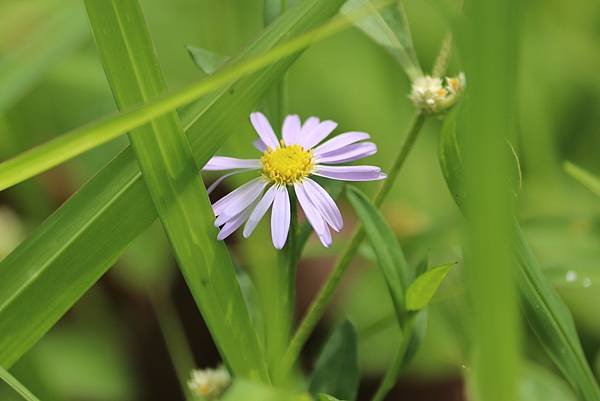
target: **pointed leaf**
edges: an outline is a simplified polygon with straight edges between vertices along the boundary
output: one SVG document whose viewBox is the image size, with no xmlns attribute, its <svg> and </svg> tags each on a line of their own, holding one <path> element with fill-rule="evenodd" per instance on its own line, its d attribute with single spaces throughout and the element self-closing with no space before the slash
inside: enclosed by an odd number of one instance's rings
<svg viewBox="0 0 600 401">
<path fill-rule="evenodd" d="M 336 329 L 328 340 L 320 354 L 310 379 L 309 390 L 312 395 L 316 396 L 321 393 L 326 393 L 338 398 L 351 401 L 355 400 L 360 379 L 357 357 L 357 336 L 354 327 L 349 321 L 345 321 Z"/>
<path fill-rule="evenodd" d="M 583 400 L 590 401 L 600 399 L 600 390 L 583 352 L 572 317 L 567 307 L 549 283 L 542 273 L 537 260 L 524 236 L 518 222 L 514 221 L 515 252 L 518 265 L 518 286 L 522 302 L 522 308 L 531 328 L 550 357 L 572 386 L 576 389 Z M 463 208 L 466 195 L 462 181 L 462 143 L 456 131 L 456 125 L 459 109 L 452 112 L 446 119 L 441 137 L 440 152 L 440 162 L 448 187 L 459 207 Z M 515 155 L 513 169 L 513 177 L 519 173 L 518 160 Z"/>
<path fill-rule="evenodd" d="M 216 71 L 228 61 L 229 57 L 223 56 L 202 48 L 187 45 L 187 49 L 189 54 L 194 62 L 205 74 L 210 75 Z"/>
<path fill-rule="evenodd" d="M 408 288 L 406 296 L 406 308 L 410 311 L 417 311 L 427 307 L 427 306 L 437 291 L 450 269 L 455 264 L 451 263 L 435 267 L 417 277 L 413 283 Z"/>
<path fill-rule="evenodd" d="M 346 15 L 350 16 L 359 9 L 370 8 L 372 12 L 368 15 L 355 21 L 354 24 L 377 43 L 385 48 L 398 62 L 403 68 L 411 80 L 423 75 L 414 48 L 410 31 L 402 2 L 398 1 L 383 9 L 377 10 L 375 6 L 371 0 L 348 0 L 342 8 L 341 12 Z"/>
</svg>

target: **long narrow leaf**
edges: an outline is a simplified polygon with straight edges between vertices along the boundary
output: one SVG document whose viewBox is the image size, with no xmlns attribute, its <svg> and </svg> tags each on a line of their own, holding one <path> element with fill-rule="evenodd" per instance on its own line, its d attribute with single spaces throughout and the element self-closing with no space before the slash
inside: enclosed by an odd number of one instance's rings
<svg viewBox="0 0 600 401">
<path fill-rule="evenodd" d="M 129 136 L 145 182 L 187 282 L 210 331 L 225 361 L 235 374 L 268 381 L 266 363 L 246 305 L 236 278 L 234 267 L 224 244 L 216 239 L 216 230 L 213 224 L 214 217 L 208 196 L 197 171 L 190 147 L 176 113 L 172 112 L 132 131 Z M 166 87 L 158 61 L 138 0 L 123 0 L 109 1 L 85 0 L 86 6 L 94 35 L 113 94 L 120 109 L 144 101 L 165 91 Z"/>
<path fill-rule="evenodd" d="M 529 324 L 550 357 L 569 382 L 578 392 L 583 400 L 590 401 L 600 399 L 600 390 L 583 352 L 571 314 L 564 303 L 542 274 L 537 260 L 521 231 L 519 224 L 515 221 L 514 228 L 515 251 L 518 264 L 518 288 L 520 293 L 522 309 Z M 448 186 L 458 205 L 462 209 L 467 195 L 462 184 L 463 157 L 461 140 L 456 129 L 457 110 L 446 119 L 441 139 L 440 150 L 440 163 Z M 518 160 L 514 159 L 513 172 L 518 172 Z M 511 149 L 507 148 L 507 152 L 514 154 Z"/>
<path fill-rule="evenodd" d="M 132 149 L 127 149 L 118 156 L 46 221 L 11 254 L 0 263 L 0 364 L 10 366 L 40 338 L 86 291 L 114 263 L 130 242 L 146 229 L 156 218 L 151 198 L 142 180 Z M 241 119 L 245 119 L 267 89 L 275 83 L 296 59 L 292 56 L 273 64 L 261 71 L 239 80 L 188 108 L 182 117 L 197 165 L 203 165 L 225 141 Z M 320 24 L 336 12 L 343 0 L 308 0 L 300 3 L 271 25 L 234 63 L 260 53 L 277 45 L 288 35 L 297 35 Z"/>
<path fill-rule="evenodd" d="M 600 179 L 589 172 L 578 166 L 570 162 L 564 162 L 563 167 L 564 171 L 568 173 L 572 177 L 596 195 L 600 197 Z"/>
<path fill-rule="evenodd" d="M 22 384 L 13 376 L 6 370 L 0 366 L 0 379 L 6 383 L 17 393 L 25 400 L 30 401 L 39 401 L 39 399 L 35 396 Z"/>
<path fill-rule="evenodd" d="M 350 23 L 347 19 L 339 17 L 330 22 L 303 34 L 263 54 L 248 59 L 240 63 L 234 63 L 207 78 L 179 90 L 156 98 L 146 103 L 131 107 L 125 111 L 112 116 L 106 117 L 71 131 L 21 154 L 0 164 L 0 191 L 43 172 L 85 152 L 122 135 L 131 130 L 175 109 L 186 105 L 210 93 L 229 85 L 236 80 L 266 67 L 305 48 L 313 42 L 345 29 Z M 354 18 L 359 18 L 367 14 L 370 10 L 366 9 L 356 11 Z M 386 0 L 381 3 L 386 4 L 390 0 Z"/>
</svg>

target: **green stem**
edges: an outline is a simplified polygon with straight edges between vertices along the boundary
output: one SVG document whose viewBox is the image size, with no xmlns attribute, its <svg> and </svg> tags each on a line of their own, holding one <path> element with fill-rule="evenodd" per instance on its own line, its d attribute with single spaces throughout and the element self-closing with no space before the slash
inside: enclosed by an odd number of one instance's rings
<svg viewBox="0 0 600 401">
<path fill-rule="evenodd" d="M 398 377 L 410 358 L 407 358 L 408 351 L 415 335 L 415 316 L 413 313 L 408 319 L 404 327 L 403 339 L 397 352 L 392 362 L 371 401 L 383 401 L 385 397 L 395 385 Z"/>
<path fill-rule="evenodd" d="M 351 240 L 338 260 L 332 272 L 314 300 L 292 339 L 283 358 L 279 374 L 285 376 L 295 363 L 303 346 L 308 339 L 314 328 L 324 313 L 342 277 L 357 251 L 360 244 L 364 238 L 364 232 L 360 224 L 355 230 Z M 379 207 L 387 196 L 409 154 L 412 149 L 426 118 L 425 114 L 419 113 L 414 118 L 407 136 L 398 155 L 389 171 L 388 176 L 373 199 L 373 203 Z"/>
<path fill-rule="evenodd" d="M 187 400 L 192 400 L 187 385 L 187 379 L 190 373 L 195 366 L 190 346 L 187 339 L 180 319 L 170 297 L 167 290 L 148 290 L 148 297 L 151 303 L 170 358 L 178 378 L 181 389 Z"/>
<path fill-rule="evenodd" d="M 5 369 L 0 366 L 0 379 L 6 383 L 17 393 L 24 399 L 28 401 L 41 401 L 37 397 L 33 395 L 30 391 Z"/>
</svg>

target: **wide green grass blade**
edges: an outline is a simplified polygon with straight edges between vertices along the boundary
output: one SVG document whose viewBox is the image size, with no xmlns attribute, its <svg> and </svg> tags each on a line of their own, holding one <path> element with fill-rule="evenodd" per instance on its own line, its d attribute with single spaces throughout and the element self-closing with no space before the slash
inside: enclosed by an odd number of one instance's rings
<svg viewBox="0 0 600 401">
<path fill-rule="evenodd" d="M 580 395 L 581 400 L 590 401 L 600 399 L 600 390 L 583 352 L 572 317 L 567 307 L 542 273 L 538 262 L 522 232 L 518 223 L 514 221 L 513 228 L 514 249 L 518 265 L 517 277 L 522 309 L 531 328 L 550 357 L 567 380 Z M 449 189 L 462 210 L 466 195 L 463 183 L 463 161 L 462 138 L 456 130 L 457 111 L 447 118 L 441 137 L 440 152 L 440 163 Z M 512 167 L 513 175 L 519 171 L 517 159 L 513 159 Z M 510 148 L 504 150 L 514 156 Z M 516 179 L 512 179 L 514 186 Z"/>
<path fill-rule="evenodd" d="M 50 68 L 79 47 L 88 37 L 88 33 L 80 4 L 75 1 L 48 1 L 48 4 L 39 4 L 37 9 L 33 15 L 29 15 L 21 24 L 30 24 L 23 33 L 23 26 L 19 26 L 14 32 L 2 32 L 0 39 L 0 48 L 4 49 L 0 62 L 0 112 L 9 108 L 35 84 Z M 10 4 L 5 4 L 1 10 L 4 14 L 1 19 L 10 18 Z M 16 44 L 4 42 L 16 42 Z"/>
<path fill-rule="evenodd" d="M 268 382 L 266 362 L 235 274 L 234 266 L 223 242 L 216 240 L 217 231 L 214 225 L 214 214 L 177 114 L 172 112 L 132 131 L 129 137 L 145 182 L 184 276 L 216 344 L 225 362 L 235 374 Z M 94 35 L 113 94 L 120 109 L 145 101 L 166 91 L 166 85 L 138 0 L 119 0 L 107 1 L 85 0 L 86 7 Z"/>
<path fill-rule="evenodd" d="M 235 380 L 232 385 L 219 400 L 224 401 L 312 401 L 312 398 L 306 394 L 296 393 L 292 391 L 271 387 L 259 383 L 242 380 Z"/>
<path fill-rule="evenodd" d="M 23 243 L 0 263 L 0 365 L 10 366 L 38 340 L 90 287 L 114 263 L 130 242 L 146 229 L 157 217 L 149 194 L 143 182 L 132 150 L 128 148 L 120 154 L 49 218 Z M 197 165 L 203 165 L 236 129 L 240 120 L 246 119 L 267 89 L 275 83 L 295 60 L 293 56 L 282 60 L 256 73 L 237 81 L 188 108 L 181 116 Z M 260 54 L 282 42 L 287 35 L 298 35 L 322 23 L 333 15 L 343 0 L 308 0 L 290 10 L 273 24 L 232 63 Z"/>
<path fill-rule="evenodd" d="M 173 92 L 154 98 L 146 103 L 130 107 L 125 111 L 98 120 L 68 132 L 8 160 L 0 163 L 0 191 L 43 172 L 102 144 L 112 140 L 135 128 L 147 123 L 153 119 L 192 102 L 210 93 L 227 86 L 236 80 L 266 67 L 305 48 L 314 42 L 338 32 L 348 27 L 351 20 L 339 16 L 333 20 L 284 43 L 269 51 L 239 63 L 232 63 L 211 76 Z M 359 18 L 369 13 L 371 9 L 363 9 L 353 14 L 353 18 Z M 303 9 L 303 3 L 289 11 Z M 381 5 L 387 4 L 391 0 L 382 0 Z M 198 109 L 191 107 L 192 113 Z"/>
<path fill-rule="evenodd" d="M 39 399 L 35 396 L 22 384 L 4 368 L 0 366 L 0 379 L 2 380 L 7 384 L 17 393 L 24 399 L 28 401 L 39 401 Z"/>
<path fill-rule="evenodd" d="M 600 179 L 589 172 L 578 166 L 568 161 L 563 163 L 563 167 L 564 171 L 593 193 L 598 196 L 600 196 Z"/>
<path fill-rule="evenodd" d="M 344 321 L 341 325 L 336 328 L 325 344 L 315 364 L 315 366 L 310 378 L 309 389 L 310 393 L 315 397 L 322 393 L 329 394 L 338 398 L 350 401 L 355 401 L 360 381 L 360 376 L 357 351 L 358 343 L 356 331 L 352 323 L 348 321 Z"/>
<path fill-rule="evenodd" d="M 364 8 L 372 8 L 372 13 L 365 17 L 357 20 L 353 23 L 374 41 L 386 49 L 396 60 L 402 67 L 411 80 L 423 75 L 414 47 L 410 30 L 402 1 L 397 1 L 381 10 L 377 10 L 372 0 L 348 0 L 342 9 L 342 13 L 350 15 L 357 10 Z"/>
</svg>

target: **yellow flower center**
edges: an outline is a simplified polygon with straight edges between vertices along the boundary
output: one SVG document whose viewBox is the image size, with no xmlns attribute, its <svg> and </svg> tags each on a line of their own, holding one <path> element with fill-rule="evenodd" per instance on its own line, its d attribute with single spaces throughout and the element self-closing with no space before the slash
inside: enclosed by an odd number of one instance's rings
<svg viewBox="0 0 600 401">
<path fill-rule="evenodd" d="M 261 158 L 262 170 L 263 176 L 271 182 L 280 185 L 290 185 L 300 181 L 311 173 L 314 167 L 312 152 L 305 150 L 301 145 L 293 145 L 285 146 L 282 141 L 282 147 L 275 149 L 269 149 L 264 152 Z"/>
</svg>

